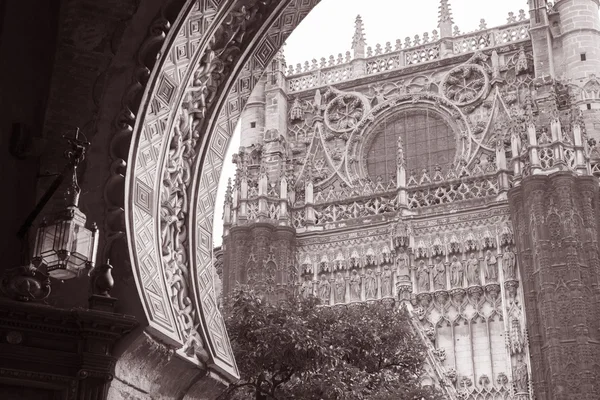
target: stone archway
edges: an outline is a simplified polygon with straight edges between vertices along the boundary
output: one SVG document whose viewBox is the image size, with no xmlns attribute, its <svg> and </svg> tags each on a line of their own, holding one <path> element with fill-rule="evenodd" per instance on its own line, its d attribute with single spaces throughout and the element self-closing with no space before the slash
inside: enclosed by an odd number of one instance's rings
<svg viewBox="0 0 600 400">
<path fill-rule="evenodd" d="M 139 66 L 134 81 L 123 98 L 124 108 L 118 119 L 111 143 L 114 161 L 106 188 L 107 193 L 124 193 L 124 208 L 107 205 L 107 218 L 125 221 L 125 232 L 119 231 L 120 224 L 111 225 L 110 237 L 126 239 L 132 270 L 151 333 L 177 350 L 178 355 L 198 365 L 205 365 L 229 380 L 238 375 L 222 318 L 217 308 L 210 268 L 212 260 L 212 225 L 215 196 L 224 155 L 238 118 L 254 86 L 287 37 L 319 0 L 246 0 L 187 0 L 170 2 L 150 27 L 149 35 L 138 53 Z M 116 240 L 107 246 L 117 246 Z"/>
</svg>

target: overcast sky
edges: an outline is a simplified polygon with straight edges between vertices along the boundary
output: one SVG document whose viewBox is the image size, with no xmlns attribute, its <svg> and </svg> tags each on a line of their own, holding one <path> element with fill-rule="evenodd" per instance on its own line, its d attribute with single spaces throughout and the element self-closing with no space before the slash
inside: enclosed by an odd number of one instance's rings
<svg viewBox="0 0 600 400">
<path fill-rule="evenodd" d="M 317 59 L 350 51 L 355 19 L 358 14 L 362 16 L 367 45 L 374 47 L 379 42 L 383 47 L 388 40 L 394 45 L 396 40 L 419 35 L 437 29 L 439 0 L 322 0 L 294 31 L 288 39 L 284 48 L 284 52 L 287 63 L 294 65 Z M 459 27 L 461 32 L 469 32 L 478 29 L 482 18 L 486 21 L 488 28 L 505 24 L 510 11 L 517 15 L 520 9 L 528 10 L 527 0 L 450 0 L 454 23 Z M 225 189 L 228 177 L 233 177 L 235 169 L 231 161 L 232 155 L 239 147 L 239 133 L 237 129 L 229 145 L 216 202 L 213 242 L 214 246 L 219 246 L 222 241 L 222 208 Z"/>
</svg>

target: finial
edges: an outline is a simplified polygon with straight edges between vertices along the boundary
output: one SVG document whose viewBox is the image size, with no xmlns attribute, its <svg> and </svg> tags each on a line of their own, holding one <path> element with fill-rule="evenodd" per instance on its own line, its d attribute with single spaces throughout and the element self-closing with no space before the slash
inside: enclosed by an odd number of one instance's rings
<svg viewBox="0 0 600 400">
<path fill-rule="evenodd" d="M 441 38 L 452 37 L 452 31 L 453 21 L 451 8 L 448 0 L 440 0 L 439 13 L 438 27 L 440 28 L 440 34 Z"/>
<path fill-rule="evenodd" d="M 366 42 L 363 23 L 361 16 L 357 15 L 355 22 L 355 30 L 354 35 L 352 39 L 352 48 L 354 51 L 354 58 L 364 58 L 364 54 L 365 50 Z"/>
<path fill-rule="evenodd" d="M 228 178 L 227 189 L 226 187 L 225 198 L 225 202 L 227 203 L 231 203 L 232 201 L 232 182 L 231 178 Z"/>
<path fill-rule="evenodd" d="M 114 280 L 110 271 L 114 268 L 110 264 L 110 259 L 108 259 L 105 264 L 101 265 L 89 272 L 91 279 L 92 291 L 94 295 L 99 296 L 106 297 L 110 297 L 110 293 L 114 285 Z"/>
</svg>

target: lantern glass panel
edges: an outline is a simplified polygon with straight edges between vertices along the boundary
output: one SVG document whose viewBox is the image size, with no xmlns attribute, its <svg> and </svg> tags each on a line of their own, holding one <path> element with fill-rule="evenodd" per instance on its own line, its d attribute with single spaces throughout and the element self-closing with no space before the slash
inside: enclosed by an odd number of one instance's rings
<svg viewBox="0 0 600 400">
<path fill-rule="evenodd" d="M 55 243 L 60 235 L 59 226 L 53 224 L 39 229 L 44 229 L 42 235 L 42 239 L 40 249 L 40 255 L 44 263 L 48 265 L 52 265 L 59 261 L 57 251 L 55 247 Z"/>
<path fill-rule="evenodd" d="M 63 220 L 58 223 L 60 226 L 60 235 L 58 239 L 55 243 L 55 251 L 65 251 L 70 253 L 72 248 L 72 244 L 75 238 L 74 227 L 75 229 L 75 224 L 73 220 L 67 219 L 68 220 Z"/>
<path fill-rule="evenodd" d="M 69 260 L 69 263 L 77 267 L 80 267 L 87 262 L 90 256 L 93 241 L 92 240 L 92 232 L 81 226 L 77 226 L 75 229 L 75 237 L 72 248 L 71 256 Z"/>
</svg>

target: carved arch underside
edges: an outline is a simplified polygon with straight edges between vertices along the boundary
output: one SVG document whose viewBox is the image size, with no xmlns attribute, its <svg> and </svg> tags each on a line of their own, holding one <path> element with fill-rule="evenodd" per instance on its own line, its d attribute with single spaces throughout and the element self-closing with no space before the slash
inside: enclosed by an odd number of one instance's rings
<svg viewBox="0 0 600 400">
<path fill-rule="evenodd" d="M 237 377 L 238 373 L 222 318 L 217 308 L 212 271 L 212 225 L 216 192 L 225 153 L 239 116 L 254 86 L 286 38 L 319 0 L 249 1 L 223 0 L 187 0 L 171 28 L 162 20 L 162 31 L 158 35 L 151 29 L 149 42 L 164 41 L 145 89 L 132 134 L 125 181 L 125 210 L 126 234 L 134 277 L 152 332 L 178 349 L 178 354 L 196 364 L 206 364 L 231 378 Z"/>
</svg>

